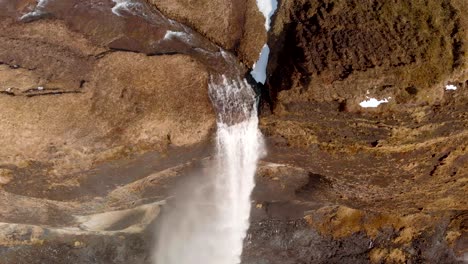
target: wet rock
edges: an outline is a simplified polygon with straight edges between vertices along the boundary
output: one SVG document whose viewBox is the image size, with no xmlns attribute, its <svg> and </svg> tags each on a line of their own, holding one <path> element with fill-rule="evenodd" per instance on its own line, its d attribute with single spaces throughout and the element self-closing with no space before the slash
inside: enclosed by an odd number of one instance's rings
<svg viewBox="0 0 468 264">
<path fill-rule="evenodd" d="M 457 214 L 442 214 L 437 216 L 420 214 L 402 216 L 387 214 L 379 214 L 342 207 L 324 207 L 316 210 L 306 213 L 303 219 L 284 221 L 274 220 L 254 221 L 248 233 L 242 263 L 392 263 L 423 262 L 462 263 L 463 256 L 456 254 L 445 239 L 445 235 L 451 232 L 447 224 L 448 218 L 457 219 Z"/>
</svg>

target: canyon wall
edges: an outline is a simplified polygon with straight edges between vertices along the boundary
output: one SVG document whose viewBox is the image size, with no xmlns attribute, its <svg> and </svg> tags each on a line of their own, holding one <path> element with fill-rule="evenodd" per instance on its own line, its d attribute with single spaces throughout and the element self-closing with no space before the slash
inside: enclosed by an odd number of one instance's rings
<svg viewBox="0 0 468 264">
<path fill-rule="evenodd" d="M 214 54 L 221 48 L 233 53 L 246 69 L 251 68 L 265 41 L 271 48 L 266 85 L 256 87 L 261 91 L 260 126 L 267 140 L 268 154 L 261 162 L 252 199 L 252 225 L 245 243 L 243 263 L 461 263 L 466 260 L 468 244 L 467 228 L 468 110 L 468 33 L 467 2 L 462 0 L 426 1 L 394 1 L 280 0 L 268 35 L 264 28 L 264 19 L 253 0 L 211 1 L 148 1 L 116 10 L 114 1 L 50 1 L 43 11 L 34 0 L 0 0 L 0 145 L 0 223 L 0 256 L 8 263 L 125 263 L 150 263 L 152 236 L 157 217 L 149 223 L 146 214 L 156 216 L 154 209 L 164 205 L 140 207 L 170 198 L 172 189 L 194 171 L 199 171 L 210 157 L 216 117 L 208 96 L 209 75 L 218 61 L 191 53 L 201 44 Z M 185 25 L 201 36 L 200 43 L 188 45 L 178 38 L 160 45 L 169 30 L 151 20 L 151 12 L 158 12 Z M 376 108 L 362 108 L 359 103 L 372 98 L 388 100 Z M 106 224 L 90 221 L 106 212 L 114 212 Z"/>
</svg>

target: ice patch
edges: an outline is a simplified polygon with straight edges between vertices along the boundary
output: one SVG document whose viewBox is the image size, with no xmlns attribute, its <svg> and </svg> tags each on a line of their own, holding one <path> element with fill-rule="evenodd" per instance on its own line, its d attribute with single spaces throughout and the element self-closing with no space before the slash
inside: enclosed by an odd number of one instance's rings
<svg viewBox="0 0 468 264">
<path fill-rule="evenodd" d="M 266 69 L 267 67 L 270 50 L 267 44 L 266 46 L 266 43 L 263 47 L 259 57 L 258 61 L 254 64 L 253 69 L 251 72 L 252 77 L 258 82 L 264 84 L 265 84 L 266 78 Z"/>
<path fill-rule="evenodd" d="M 185 32 L 181 32 L 175 31 L 167 30 L 165 35 L 163 39 L 166 40 L 176 38 L 178 38 L 185 41 L 189 41 L 190 40 L 190 36 L 186 33 Z"/>
<path fill-rule="evenodd" d="M 124 16 L 119 11 L 124 10 L 134 15 L 138 15 L 146 19 L 149 19 L 149 16 L 145 13 L 144 6 L 142 3 L 136 2 L 132 2 L 132 0 L 112 0 L 115 4 L 113 8 L 112 6 L 112 11 L 115 15 L 120 16 Z"/>
<path fill-rule="evenodd" d="M 35 8 L 32 12 L 27 13 L 20 17 L 20 20 L 23 20 L 41 15 L 44 13 L 42 9 L 43 9 L 47 6 L 46 5 L 49 0 L 37 0 L 37 4 Z"/>
<path fill-rule="evenodd" d="M 382 99 L 383 100 L 377 100 L 376 98 L 372 98 L 366 97 L 367 98 L 366 100 L 361 102 L 359 105 L 364 108 L 373 108 L 377 107 L 381 104 L 384 103 L 388 103 L 389 101 L 387 100 L 392 98 L 391 97 Z"/>
<path fill-rule="evenodd" d="M 131 2 L 127 0 L 113 0 L 114 4 L 115 3 L 114 7 L 112 7 L 112 11 L 115 15 L 120 16 L 122 16 L 119 11 L 121 10 L 125 10 L 129 11 L 129 7 L 131 6 Z"/>
<path fill-rule="evenodd" d="M 258 0 L 256 1 L 259 11 L 264 15 L 266 20 L 265 23 L 265 27 L 268 32 L 270 28 L 271 19 L 272 14 L 273 15 L 277 8 L 277 0 Z"/>
<path fill-rule="evenodd" d="M 445 88 L 445 90 L 457 90 L 457 86 L 453 85 L 446 85 Z"/>
</svg>

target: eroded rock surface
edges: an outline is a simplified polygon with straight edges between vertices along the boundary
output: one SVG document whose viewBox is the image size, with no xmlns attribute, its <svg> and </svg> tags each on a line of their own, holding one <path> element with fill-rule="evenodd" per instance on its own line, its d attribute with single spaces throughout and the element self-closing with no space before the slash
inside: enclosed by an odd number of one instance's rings
<svg viewBox="0 0 468 264">
<path fill-rule="evenodd" d="M 127 149 L 164 148 L 169 144 L 181 146 L 197 143 L 207 139 L 214 126 L 214 113 L 207 93 L 208 73 L 205 66 L 186 55 L 147 56 L 143 54 L 116 51 L 93 43 L 83 35 L 72 31 L 60 20 L 41 20 L 21 25 L 4 18 L 2 24 L 0 60 L 1 101 L 3 108 L 0 118 L 2 122 L 2 161 L 17 165 L 28 160 L 43 162 L 54 162 L 60 168 L 70 170 L 72 166 L 82 169 L 88 168 L 94 161 L 112 157 Z"/>
<path fill-rule="evenodd" d="M 442 87 L 450 81 L 463 85 L 468 78 L 466 69 L 467 33 L 468 22 L 464 13 L 466 9 L 466 1 L 398 1 L 394 2 L 372 1 L 368 2 L 352 1 L 324 1 L 320 2 L 291 0 L 282 2 L 275 20 L 270 45 L 273 55 L 269 65 L 271 96 L 275 98 L 279 96 L 281 101 L 296 100 L 337 101 L 344 102 L 350 110 L 367 96 L 386 98 L 391 97 L 390 104 L 420 104 L 439 102 L 443 96 Z M 277 94 L 283 90 L 291 90 L 287 93 Z"/>
<path fill-rule="evenodd" d="M 244 62 L 250 68 L 257 59 L 263 45 L 266 41 L 266 32 L 264 26 L 264 17 L 257 8 L 255 0 L 225 0 L 205 1 L 179 0 L 175 1 L 171 0 L 158 1 L 152 0 L 147 0 L 168 16 L 193 28 L 224 48 L 236 52 L 240 60 Z"/>
<path fill-rule="evenodd" d="M 280 164 L 289 164 L 304 169 L 310 176 L 310 184 L 296 191 L 294 202 L 267 202 L 268 212 L 274 214 L 273 220 L 292 211 L 298 217 L 289 218 L 292 223 L 263 221 L 252 227 L 252 239 L 272 228 L 278 228 L 278 233 L 265 236 L 274 240 L 269 251 L 257 254 L 261 249 L 255 246 L 268 240 L 254 241 L 245 258 L 253 263 L 275 251 L 284 258 L 271 258 L 271 263 L 369 263 L 439 262 L 446 263 L 459 263 L 466 258 L 466 229 L 465 224 L 468 207 L 466 202 L 467 154 L 467 64 L 466 50 L 467 36 L 466 3 L 462 1 L 399 1 L 395 2 L 323 1 L 282 1 L 276 16 L 269 43 L 273 53 L 268 67 L 269 75 L 265 100 L 271 108 L 264 107 L 261 128 L 270 141 L 268 160 Z M 362 108 L 359 103 L 369 98 L 387 98 L 389 102 L 374 108 Z M 355 209 L 349 218 L 340 218 L 340 209 L 324 209 L 335 204 Z M 389 235 L 393 241 L 367 247 L 365 241 L 372 241 L 375 234 L 381 239 Z M 404 243 L 396 238 L 405 234 L 411 227 L 417 235 L 407 236 Z M 376 215 L 388 219 L 376 225 L 371 221 Z M 401 223 L 405 219 L 406 227 L 393 226 L 389 229 L 382 225 Z M 457 90 L 446 90 L 447 83 L 456 86 Z M 298 218 L 299 213 L 306 217 L 298 223 L 293 220 Z M 420 219 L 407 222 L 409 218 Z"/>
</svg>

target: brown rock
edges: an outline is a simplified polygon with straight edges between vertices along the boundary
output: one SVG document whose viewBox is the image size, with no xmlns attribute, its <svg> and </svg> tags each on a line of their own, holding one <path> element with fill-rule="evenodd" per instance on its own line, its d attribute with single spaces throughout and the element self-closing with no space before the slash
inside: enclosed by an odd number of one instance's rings
<svg viewBox="0 0 468 264">
<path fill-rule="evenodd" d="M 0 186 L 5 185 L 12 181 L 12 171 L 7 169 L 0 169 Z"/>
<path fill-rule="evenodd" d="M 225 49 L 237 51 L 240 59 L 249 67 L 256 61 L 263 45 L 266 41 L 266 33 L 264 27 L 264 17 L 258 10 L 255 0 L 219 0 L 211 1 L 205 0 L 201 1 L 185 0 L 165 0 L 161 1 L 147 0 L 168 16 L 193 28 L 205 36 Z"/>
<path fill-rule="evenodd" d="M 170 0 L 156 1 L 149 1 L 160 10 L 168 16 L 189 26 L 192 27 L 215 42 L 228 49 L 232 49 L 238 43 L 243 31 L 241 26 L 243 23 L 246 6 L 244 0 L 231 0 L 233 1 L 217 0 L 212 1 L 204 0 L 200 1 L 186 0 L 180 0 L 174 1 Z"/>
<path fill-rule="evenodd" d="M 207 89 L 208 83 L 208 74 L 202 65 L 189 57 L 181 55 L 149 57 L 141 54 L 124 53 L 119 52 L 110 54 L 98 62 L 95 69 L 96 74 L 91 80 L 91 86 L 95 86 L 92 109 L 96 112 L 98 117 L 103 119 L 116 129 L 124 129 L 119 132 L 119 136 L 127 140 L 129 144 L 144 142 L 148 143 L 169 140 L 171 144 L 179 146 L 197 143 L 207 138 L 209 131 L 214 127 L 214 116 Z"/>
<path fill-rule="evenodd" d="M 397 104 L 434 103 L 442 100 L 444 84 L 451 79 L 463 82 L 468 79 L 466 68 L 467 19 L 462 14 L 466 7 L 466 2 L 456 0 L 445 3 L 438 1 L 408 1 L 373 3 L 358 3 L 346 1 L 326 1 L 318 3 L 302 0 L 297 1 L 282 1 L 273 28 L 271 41 L 272 53 L 268 73 L 273 77 L 268 81 L 273 98 L 282 90 L 293 90 L 284 94 L 280 100 L 288 100 L 347 101 L 351 109 L 364 99 L 367 92 L 372 96 L 380 98 L 392 97 L 392 102 Z"/>
<path fill-rule="evenodd" d="M 418 261 L 456 263 L 466 252 L 466 228 L 458 223 L 466 222 L 468 206 L 465 200 L 468 152 L 466 148 L 468 119 L 467 88 L 468 72 L 466 56 L 468 20 L 462 15 L 467 1 L 422 1 L 376 2 L 281 0 L 269 41 L 272 52 L 269 64 L 267 85 L 270 90 L 272 114 L 263 114 L 260 125 L 269 142 L 267 162 L 286 163 L 304 170 L 309 179 L 302 187 L 290 193 L 287 201 L 268 199 L 257 201 L 262 207 L 255 210 L 254 218 L 261 220 L 251 228 L 252 242 L 245 252 L 249 264 L 264 258 L 270 263 L 299 263 L 302 259 L 291 260 L 290 256 L 305 256 L 303 261 L 317 263 L 354 263 L 381 262 L 398 263 Z M 391 97 L 390 102 L 375 109 L 363 109 L 359 105 L 368 96 L 380 99 Z M 283 190 L 277 190 L 269 197 L 282 198 L 285 191 L 303 181 L 297 181 L 298 172 L 287 174 L 288 183 Z M 286 246 L 292 250 L 282 259 L 275 258 L 275 251 L 285 249 L 274 242 L 266 246 L 267 241 L 296 241 Z M 277 181 L 266 181 L 262 177 L 256 190 L 264 197 L 262 191 L 275 189 L 265 187 L 278 185 Z M 303 222 L 276 221 L 282 217 L 307 215 Z M 449 83 L 456 85 L 457 91 L 445 91 L 444 86 Z M 333 251 L 331 244 L 338 242 L 342 250 Z M 328 203 L 346 206 L 330 209 Z M 309 225 L 305 229 L 300 226 L 305 222 Z M 386 235 L 391 239 L 384 243 Z"/>
<path fill-rule="evenodd" d="M 0 102 L 3 106 L 0 115 L 1 146 L 0 155 L 3 161 L 15 163 L 30 159 L 45 162 L 54 157 L 57 167 L 70 170 L 87 168 L 100 156 L 108 159 L 110 150 L 129 147 L 160 148 L 171 144 L 179 146 L 197 143 L 207 138 L 214 125 L 214 116 L 207 89 L 208 75 L 205 67 L 187 56 L 182 55 L 150 57 L 135 53 L 106 53 L 104 49 L 93 44 L 82 35 L 71 31 L 60 21 L 38 21 L 26 24 L 15 24 L 7 20 L 1 20 L 3 29 L 0 34 L 0 43 L 5 49 L 0 50 Z"/>
<path fill-rule="evenodd" d="M 254 63 L 258 60 L 260 52 L 263 46 L 267 41 L 267 33 L 264 27 L 265 21 L 263 14 L 259 11 L 255 0 L 246 0 L 246 11 L 245 16 L 244 29 L 243 33 L 238 50 L 237 49 L 238 54 L 237 54 L 241 61 L 245 63 L 248 67 L 252 67 Z"/>
</svg>

